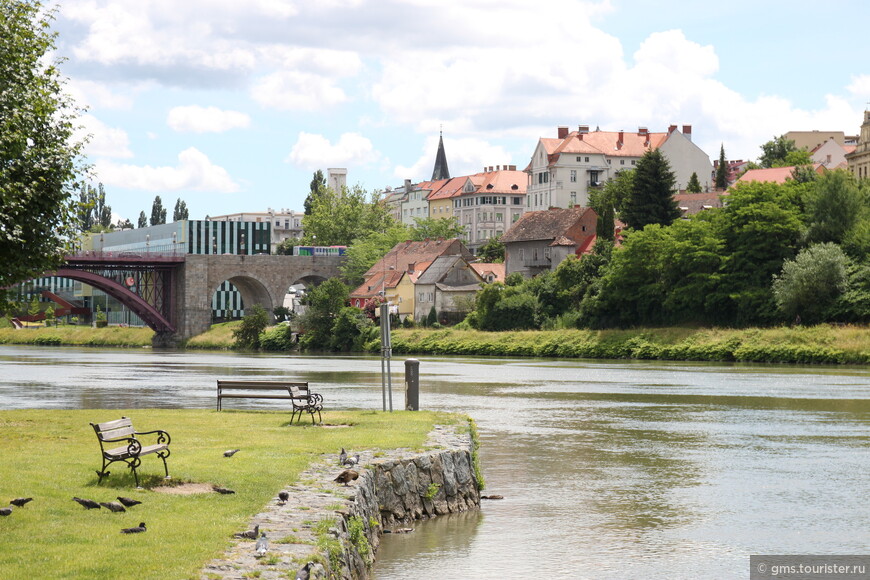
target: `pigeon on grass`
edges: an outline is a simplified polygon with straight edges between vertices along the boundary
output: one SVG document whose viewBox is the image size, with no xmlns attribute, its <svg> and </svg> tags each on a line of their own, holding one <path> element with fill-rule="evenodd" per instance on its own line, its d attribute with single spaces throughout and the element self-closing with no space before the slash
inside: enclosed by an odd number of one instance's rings
<svg viewBox="0 0 870 580">
<path fill-rule="evenodd" d="M 142 533 L 146 531 L 146 526 L 145 522 L 140 522 L 139 526 L 128 528 L 121 529 L 121 533 L 125 534 Z"/>
</svg>

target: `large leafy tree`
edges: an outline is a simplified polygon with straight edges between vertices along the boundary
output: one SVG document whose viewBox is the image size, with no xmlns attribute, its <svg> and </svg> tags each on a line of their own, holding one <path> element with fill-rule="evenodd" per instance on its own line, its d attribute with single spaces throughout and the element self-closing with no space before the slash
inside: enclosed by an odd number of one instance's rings
<svg viewBox="0 0 870 580">
<path fill-rule="evenodd" d="M 310 185 L 310 190 L 308 195 L 304 201 L 304 215 L 310 215 L 314 206 L 314 202 L 320 193 L 326 186 L 326 179 L 324 178 L 322 170 L 317 170 L 313 175 Z"/>
<path fill-rule="evenodd" d="M 176 203 L 173 214 L 173 221 L 175 222 L 189 219 L 189 214 L 188 209 L 186 204 L 183 200 L 179 198 Z"/>
<path fill-rule="evenodd" d="M 64 91 L 65 79 L 61 76 L 57 60 L 51 60 L 56 34 L 49 29 L 54 12 L 46 12 L 40 1 L 0 0 L 0 265 L 0 288 L 5 288 L 59 266 L 76 231 L 75 177 L 83 172 L 82 142 L 75 141 L 73 134 L 80 111 Z M 8 296 L 7 291 L 0 289 L 0 305 Z"/>
<path fill-rule="evenodd" d="M 504 262 L 505 256 L 505 246 L 500 240 L 502 236 L 493 236 L 487 240 L 485 244 L 478 249 L 477 255 L 480 261 L 487 263 L 500 263 Z"/>
<path fill-rule="evenodd" d="M 852 174 L 842 169 L 825 173 L 816 179 L 804 198 L 806 218 L 808 227 L 807 237 L 810 242 L 821 243 L 827 242 L 842 243 L 861 218 L 865 211 L 865 198 Z"/>
<path fill-rule="evenodd" d="M 794 260 L 784 261 L 781 274 L 773 280 L 773 293 L 777 306 L 787 319 L 810 323 L 817 323 L 826 320 L 830 309 L 838 297 L 847 287 L 847 274 L 849 260 L 838 245 L 830 242 L 811 246 L 798 253 Z"/>
<path fill-rule="evenodd" d="M 322 185 L 321 190 L 314 199 L 311 214 L 303 216 L 304 239 L 302 243 L 322 246 L 337 245 L 349 245 L 355 240 L 363 237 L 371 232 L 385 231 L 394 221 L 384 203 L 375 196 L 369 197 L 363 189 L 358 186 L 339 192 Z"/>
<path fill-rule="evenodd" d="M 606 182 L 603 188 L 590 190 L 589 204 L 598 216 L 596 233 L 599 238 L 611 241 L 615 240 L 615 223 L 616 213 L 631 195 L 633 190 L 635 170 L 619 171 L 614 178 Z"/>
<path fill-rule="evenodd" d="M 415 240 L 432 239 L 450 239 L 459 237 L 465 232 L 465 228 L 460 225 L 456 217 L 446 217 L 442 218 L 414 218 L 415 225 L 412 229 Z"/>
<path fill-rule="evenodd" d="M 331 278 L 308 292 L 306 298 L 307 306 L 305 312 L 299 319 L 300 327 L 304 329 L 304 333 L 300 340 L 301 347 L 309 349 L 324 350 L 331 347 L 333 335 L 333 328 L 341 310 L 346 307 L 349 290 L 338 278 Z"/>
<path fill-rule="evenodd" d="M 762 168 L 783 167 L 811 164 L 812 160 L 809 152 L 805 150 L 799 150 L 796 146 L 794 141 L 787 139 L 783 134 L 761 145 L 762 154 L 759 159 L 759 163 Z"/>
<path fill-rule="evenodd" d="M 158 225 L 166 223 L 167 211 L 163 206 L 159 194 L 155 199 L 152 205 L 150 224 L 152 226 Z"/>
<path fill-rule="evenodd" d="M 659 149 L 655 149 L 644 154 L 638 162 L 634 174 L 631 194 L 622 205 L 620 215 L 622 220 L 628 227 L 639 230 L 650 224 L 669 225 L 682 215 L 673 196 L 675 185 L 675 177 L 667 160 Z"/>
</svg>

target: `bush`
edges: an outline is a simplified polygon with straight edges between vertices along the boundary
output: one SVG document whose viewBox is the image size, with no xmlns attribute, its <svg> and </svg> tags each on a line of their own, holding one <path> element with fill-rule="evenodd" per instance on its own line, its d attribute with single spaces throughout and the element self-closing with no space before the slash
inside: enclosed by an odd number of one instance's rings
<svg viewBox="0 0 870 580">
<path fill-rule="evenodd" d="M 233 330 L 234 348 L 252 350 L 257 350 L 260 346 L 260 335 L 268 325 L 269 319 L 265 310 L 260 304 L 255 304 L 250 309 L 250 314 L 245 314 L 239 327 Z"/>
</svg>

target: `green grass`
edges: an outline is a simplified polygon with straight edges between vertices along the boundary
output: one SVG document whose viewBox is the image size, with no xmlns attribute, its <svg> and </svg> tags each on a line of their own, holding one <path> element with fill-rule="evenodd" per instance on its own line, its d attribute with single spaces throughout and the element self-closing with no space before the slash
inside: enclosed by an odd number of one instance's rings
<svg viewBox="0 0 870 580">
<path fill-rule="evenodd" d="M 427 412 L 331 412 L 323 417 L 330 424 L 350 424 L 350 428 L 330 429 L 308 425 L 289 425 L 287 413 L 140 409 L 127 411 L 105 410 L 26 410 L 0 411 L 0 446 L 3 462 L 0 472 L 0 504 L 17 497 L 31 497 L 35 500 L 0 520 L 0 569 L 3 577 L 106 580 L 122 578 L 152 579 L 195 578 L 206 561 L 223 554 L 235 531 L 248 529 L 248 522 L 283 487 L 294 482 L 315 456 L 344 448 L 420 448 L 434 423 L 451 423 L 464 420 L 458 416 Z M 174 483 L 189 482 L 217 484 L 236 490 L 234 495 L 207 494 L 177 495 L 152 492 L 150 488 L 162 483 L 162 463 L 154 456 L 144 457 L 139 471 L 144 490 L 135 490 L 132 476 L 122 463 L 110 466 L 111 476 L 98 486 L 95 470 L 100 467 L 98 442 L 88 423 L 111 420 L 124 415 L 131 417 L 139 430 L 166 429 L 172 438 L 169 467 Z M 86 510 L 70 499 L 74 496 L 110 502 L 118 495 L 135 497 L 144 503 L 120 514 L 99 510 Z M 143 520 L 149 530 L 143 534 L 123 535 L 119 529 L 136 525 Z M 226 460 L 221 453 L 229 447 L 242 450 Z"/>
<path fill-rule="evenodd" d="M 229 322 L 212 325 L 210 329 L 204 333 L 189 339 L 185 344 L 186 348 L 199 349 L 231 349 L 235 341 L 232 335 L 233 330 L 240 326 L 241 321 L 233 321 Z"/>
<path fill-rule="evenodd" d="M 56 327 L 29 328 L 17 330 L 12 328 L 0 328 L 0 344 L 63 345 L 140 347 L 145 346 L 151 346 L 153 331 L 149 328 L 127 327 L 119 327 L 115 326 L 97 329 L 89 326 L 64 325 Z"/>
</svg>

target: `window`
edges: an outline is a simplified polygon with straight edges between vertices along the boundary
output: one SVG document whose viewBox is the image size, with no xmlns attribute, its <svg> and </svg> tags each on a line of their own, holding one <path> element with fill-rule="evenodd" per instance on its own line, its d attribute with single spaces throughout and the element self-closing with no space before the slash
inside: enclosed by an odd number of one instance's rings
<svg viewBox="0 0 870 580">
<path fill-rule="evenodd" d="M 570 191 L 570 202 L 572 206 L 576 204 L 576 191 L 572 191 L 571 193 Z"/>
<path fill-rule="evenodd" d="M 513 205 L 521 205 L 522 198 L 520 197 L 513 197 Z"/>
<path fill-rule="evenodd" d="M 590 158 L 589 157 L 585 157 L 585 161 L 587 164 L 590 160 Z"/>
<path fill-rule="evenodd" d="M 575 170 L 570 170 L 570 177 L 569 181 L 573 183 L 577 181 L 577 171 Z"/>
<path fill-rule="evenodd" d="M 576 159 L 577 162 L 581 162 L 581 157 L 579 156 L 577 156 Z M 588 162 L 588 157 L 587 160 Z"/>
<path fill-rule="evenodd" d="M 503 221 L 503 213 L 495 213 L 495 216 L 494 221 L 500 222 Z"/>
<path fill-rule="evenodd" d="M 612 160 L 611 159 L 607 159 L 608 166 L 609 165 L 610 165 Z"/>
<path fill-rule="evenodd" d="M 631 163 L 633 166 L 636 165 L 636 160 L 632 160 Z"/>
</svg>

